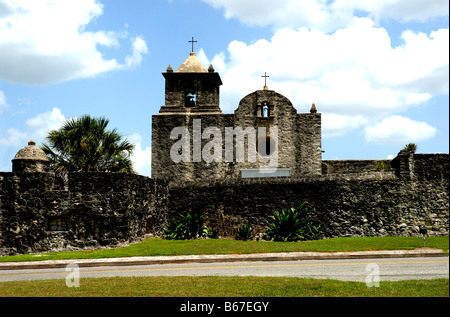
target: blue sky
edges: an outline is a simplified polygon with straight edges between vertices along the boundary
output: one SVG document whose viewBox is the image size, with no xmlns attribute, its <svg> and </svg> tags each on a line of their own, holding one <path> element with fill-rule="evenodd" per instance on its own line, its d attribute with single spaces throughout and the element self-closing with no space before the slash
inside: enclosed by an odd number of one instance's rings
<svg viewBox="0 0 450 317">
<path fill-rule="evenodd" d="M 170 63 L 176 70 L 189 55 L 192 46 L 188 41 L 194 36 L 196 41 L 195 52 L 206 68 L 211 62 L 222 77 L 221 108 L 224 113 L 233 113 L 241 98 L 264 86 L 263 73 L 268 72 L 268 86 L 290 99 L 299 112 L 308 112 L 313 102 L 323 115 L 323 159 L 381 159 L 395 156 L 407 142 L 418 143 L 418 153 L 449 153 L 449 5 L 447 0 L 381 0 L 377 1 L 347 0 L 324 1 L 276 0 L 87 0 L 0 0 L 0 171 L 11 171 L 11 158 L 31 139 L 41 144 L 49 130 L 58 128 L 65 119 L 87 114 L 107 117 L 110 121 L 109 128 L 116 128 L 136 145 L 134 160 L 136 170 L 142 175 L 150 175 L 151 149 L 151 117 L 164 104 L 164 72 Z"/>
</svg>

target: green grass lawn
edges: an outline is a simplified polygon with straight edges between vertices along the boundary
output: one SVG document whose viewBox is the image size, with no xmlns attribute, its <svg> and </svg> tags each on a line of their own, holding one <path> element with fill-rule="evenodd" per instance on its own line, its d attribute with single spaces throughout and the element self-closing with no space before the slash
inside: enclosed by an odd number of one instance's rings
<svg viewBox="0 0 450 317">
<path fill-rule="evenodd" d="M 0 262 L 23 261 L 32 261 L 66 259 L 99 258 L 141 256 L 161 256 L 207 254 L 239 254 L 285 252 L 300 252 L 304 251 L 317 252 L 359 251 L 376 250 L 410 250 L 419 248 L 423 246 L 422 237 L 349 237 L 347 238 L 337 238 L 312 241 L 294 242 L 243 241 L 227 239 L 181 240 L 149 239 L 120 248 L 89 251 L 80 251 L 53 253 L 44 253 L 37 255 L 25 255 L 0 257 Z M 441 249 L 448 253 L 449 247 L 449 237 L 426 237 L 426 247 Z"/>
<path fill-rule="evenodd" d="M 55 280 L 4 282 L 0 283 L 0 297 L 449 297 L 449 279 L 399 281 L 395 282 L 381 281 L 379 287 L 368 288 L 366 283 L 283 277 L 116 277 L 114 278 L 103 278 L 81 279 L 79 288 L 70 288 L 66 286 L 65 279 Z M 62 259 L 99 258 L 113 257 L 206 254 L 232 254 L 311 251 L 320 252 L 379 250 L 408 250 L 420 248 L 423 244 L 422 237 L 351 237 L 302 242 L 241 241 L 221 239 L 177 241 L 158 239 L 150 239 L 121 248 L 87 251 L 53 253 L 0 257 L 0 261 L 20 261 Z M 426 239 L 427 247 L 441 249 L 448 253 L 449 237 L 430 237 Z"/>
<path fill-rule="evenodd" d="M 366 283 L 331 280 L 312 279 L 285 277 L 115 277 L 113 278 L 93 278 L 81 279 L 79 288 L 70 288 L 66 286 L 64 279 L 58 280 L 25 281 L 17 282 L 0 282 L 0 296 L 7 297 L 160 297 L 449 297 L 449 279 L 399 281 L 393 282 L 381 281 L 379 287 L 367 287 Z"/>
</svg>

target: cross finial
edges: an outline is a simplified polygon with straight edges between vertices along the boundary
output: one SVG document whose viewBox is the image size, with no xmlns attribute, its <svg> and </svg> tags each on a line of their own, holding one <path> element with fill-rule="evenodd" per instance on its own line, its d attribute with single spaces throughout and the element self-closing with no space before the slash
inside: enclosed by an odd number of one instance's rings
<svg viewBox="0 0 450 317">
<path fill-rule="evenodd" d="M 265 75 L 264 76 L 260 76 L 265 78 L 265 81 L 264 90 L 268 90 L 267 83 L 267 78 L 271 76 L 268 76 L 266 72 L 265 71 Z"/>
<path fill-rule="evenodd" d="M 191 41 L 187 41 L 191 43 L 192 43 L 192 52 L 194 52 L 194 43 L 197 43 L 199 41 L 194 41 L 194 37 L 193 36 Z"/>
</svg>

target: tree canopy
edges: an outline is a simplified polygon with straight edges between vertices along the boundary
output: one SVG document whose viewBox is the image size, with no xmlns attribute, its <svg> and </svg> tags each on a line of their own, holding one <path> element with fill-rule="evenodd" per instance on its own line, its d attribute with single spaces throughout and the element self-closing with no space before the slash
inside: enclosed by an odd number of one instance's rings
<svg viewBox="0 0 450 317">
<path fill-rule="evenodd" d="M 120 135 L 116 129 L 108 131 L 107 127 L 109 120 L 103 117 L 95 118 L 88 115 L 83 115 L 82 117 L 69 119 L 65 121 L 59 130 L 54 130 L 49 132 L 47 138 L 48 143 L 43 143 L 42 148 L 50 160 L 50 167 L 56 171 L 63 172 L 91 172 L 95 171 L 110 172 L 133 172 L 132 163 L 130 157 L 134 149 L 134 145 Z"/>
</svg>

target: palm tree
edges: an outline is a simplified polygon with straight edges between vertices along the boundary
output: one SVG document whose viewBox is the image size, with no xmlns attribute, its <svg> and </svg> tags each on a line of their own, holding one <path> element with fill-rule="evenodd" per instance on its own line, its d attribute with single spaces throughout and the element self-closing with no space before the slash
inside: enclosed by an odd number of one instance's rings
<svg viewBox="0 0 450 317">
<path fill-rule="evenodd" d="M 133 172 L 132 163 L 130 157 L 135 146 L 126 139 L 121 141 L 122 137 L 115 128 L 111 131 L 106 130 L 109 120 L 103 117 L 99 118 L 93 118 L 88 115 L 83 115 L 81 118 L 69 119 L 65 121 L 62 127 L 58 130 L 50 131 L 47 137 L 49 145 L 44 143 L 41 147 L 49 158 L 53 169 L 58 172 L 90 172 L 94 171 L 113 172 Z"/>
</svg>

